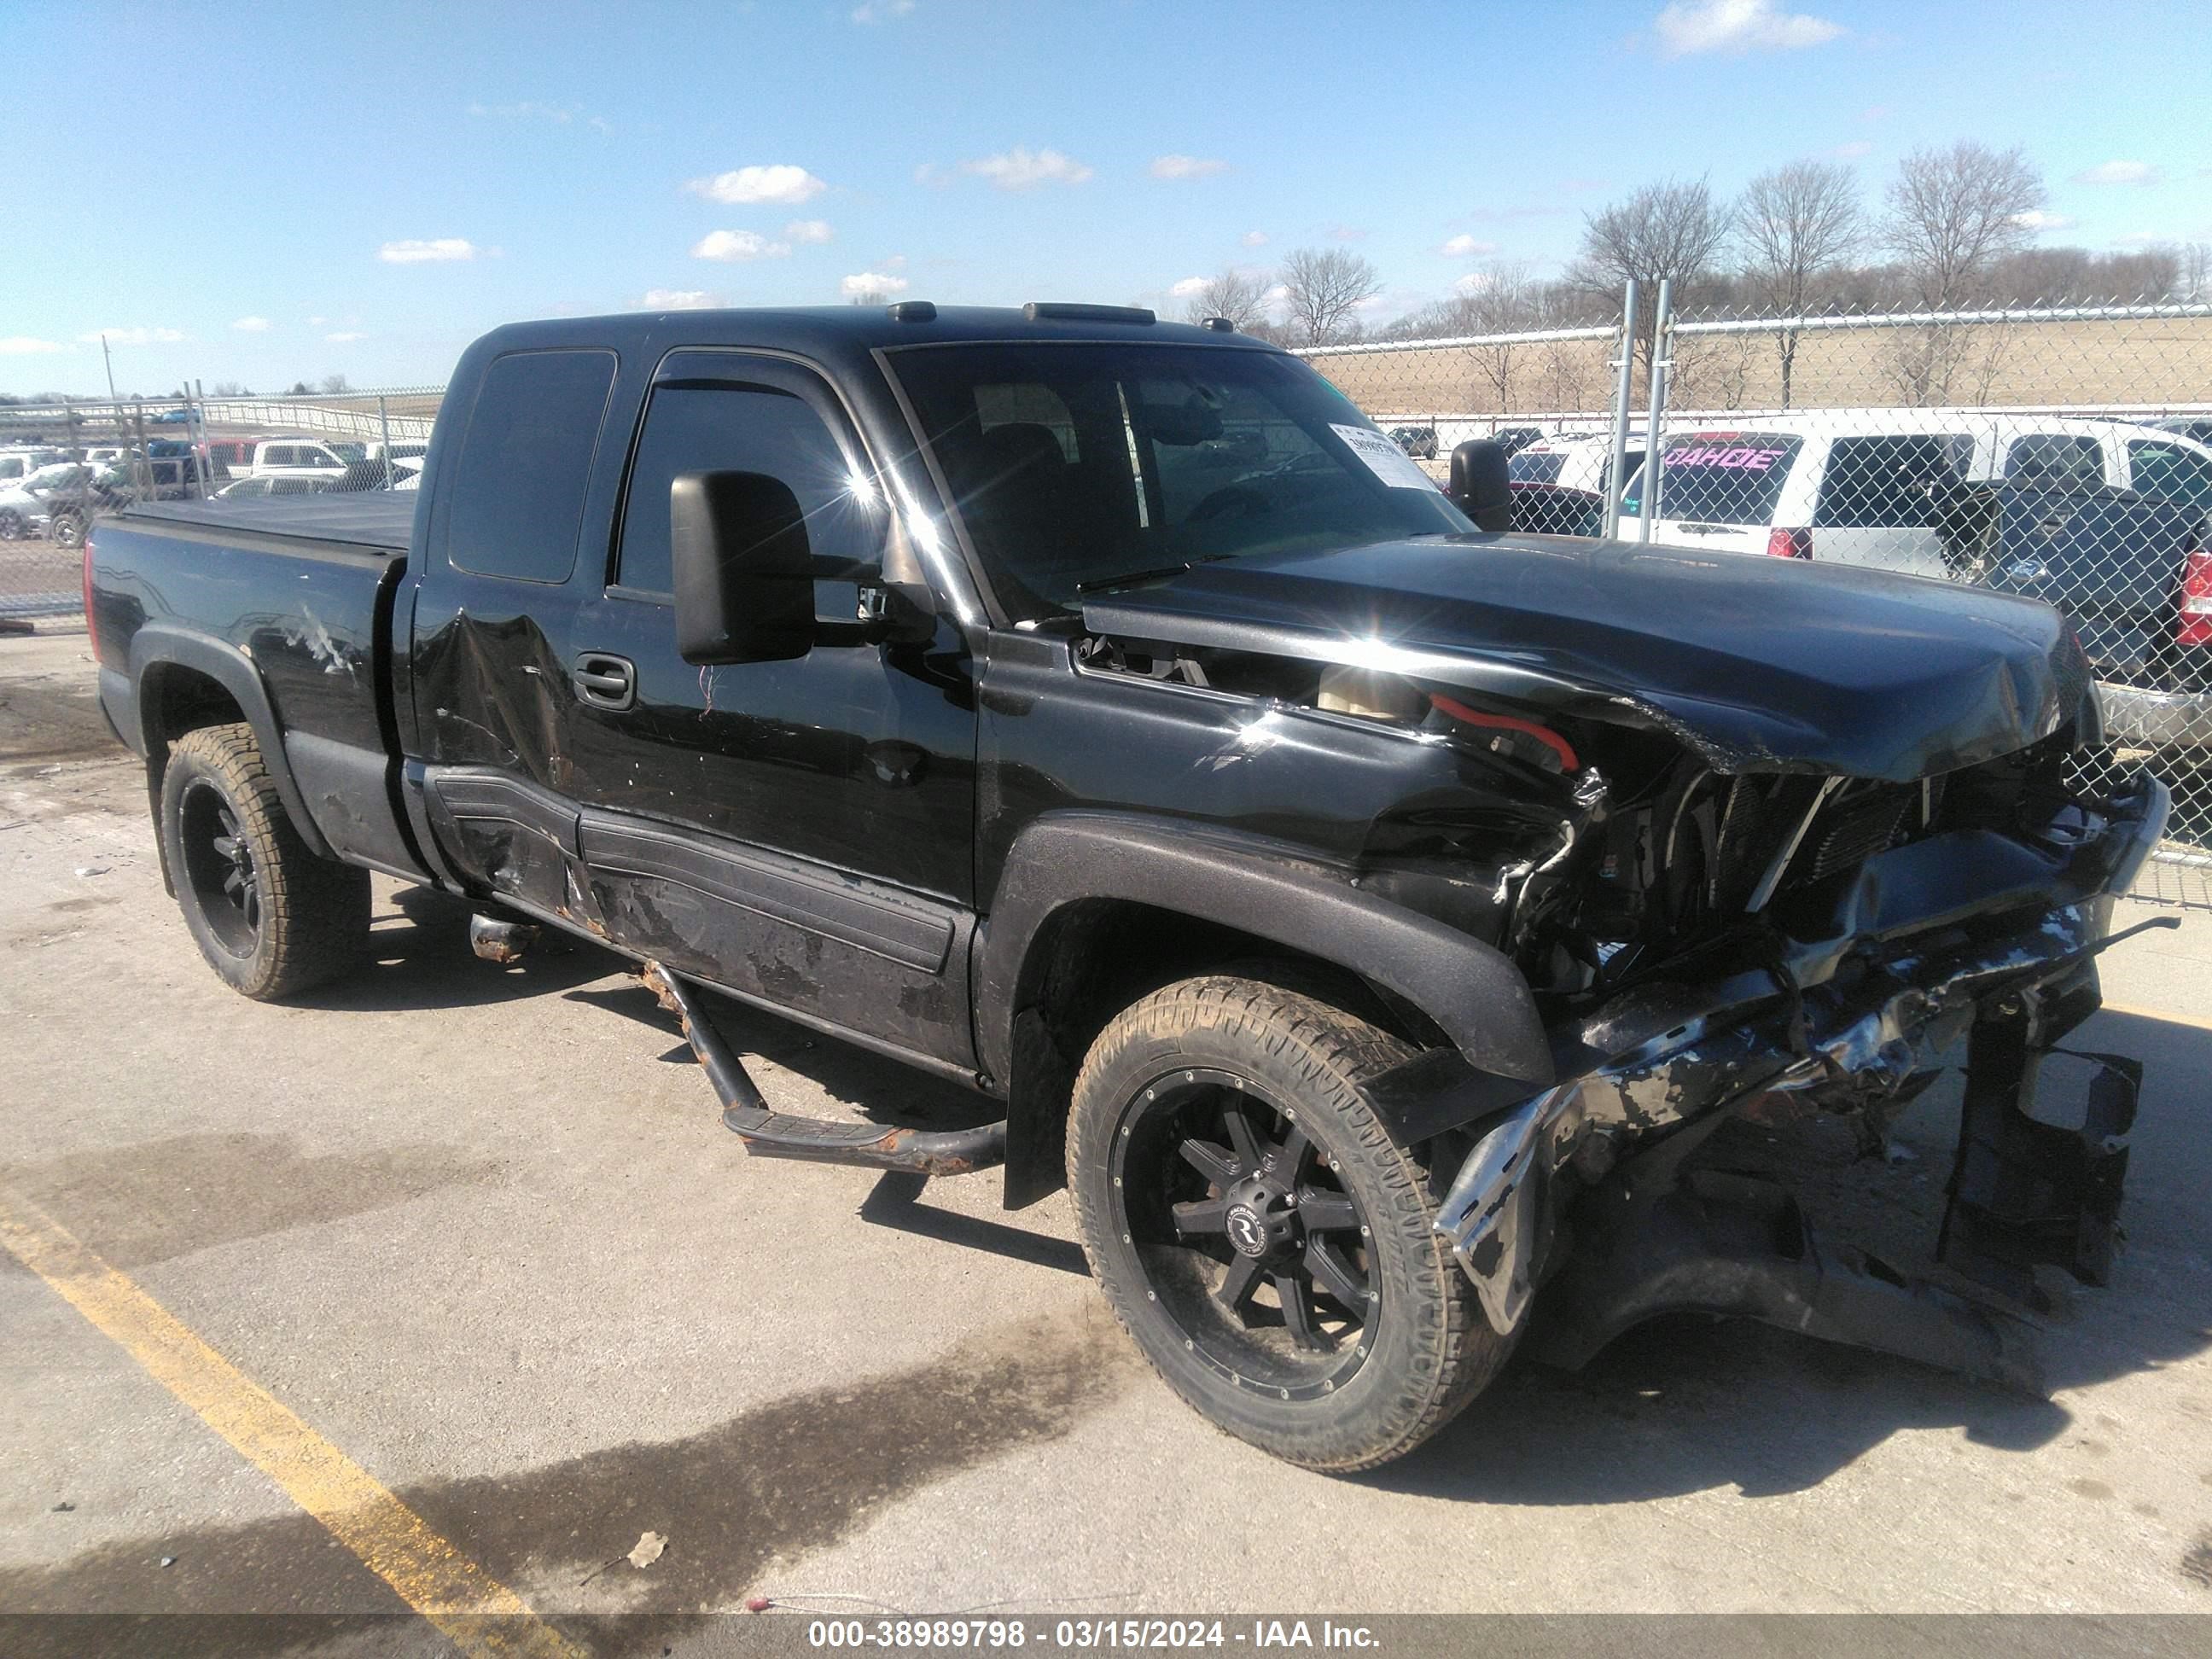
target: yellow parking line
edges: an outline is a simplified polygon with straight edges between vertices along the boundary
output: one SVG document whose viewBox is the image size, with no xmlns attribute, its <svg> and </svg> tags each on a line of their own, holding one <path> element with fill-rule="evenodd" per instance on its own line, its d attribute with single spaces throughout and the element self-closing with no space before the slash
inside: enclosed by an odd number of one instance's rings
<svg viewBox="0 0 2212 1659">
<path fill-rule="evenodd" d="M 578 1651 L 540 1620 L 515 1593 L 492 1577 L 355 1462 L 45 1212 L 13 1195 L 0 1194 L 0 1243 L 276 1485 L 416 1611 L 471 1655 L 573 1659 Z"/>
</svg>

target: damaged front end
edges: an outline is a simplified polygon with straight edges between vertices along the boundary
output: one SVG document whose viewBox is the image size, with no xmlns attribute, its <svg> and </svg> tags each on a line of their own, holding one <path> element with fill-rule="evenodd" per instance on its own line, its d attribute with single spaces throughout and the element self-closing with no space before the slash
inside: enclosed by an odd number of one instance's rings
<svg viewBox="0 0 2212 1659">
<path fill-rule="evenodd" d="M 2130 1060 L 2096 1054 L 2085 1099 L 2064 1111 L 2038 1097 L 2043 1059 L 2100 1005 L 2095 970 L 2114 896 L 2125 890 L 2163 830 L 2166 792 L 2148 777 L 2094 806 L 2058 790 L 2057 748 L 2013 763 L 2033 777 L 2012 796 L 2010 821 L 1937 827 L 1804 885 L 1686 951 L 1640 963 L 1624 981 L 1577 998 L 1554 1029 L 1559 1083 L 1480 1123 L 1436 1222 L 1501 1333 L 1518 1328 L 1538 1287 L 1548 1284 L 1537 1347 L 1542 1358 L 1577 1366 L 1625 1328 L 1661 1313 L 1689 1310 L 1741 1316 L 2018 1386 L 2034 1387 L 2032 1350 L 2010 1310 L 2034 1305 L 2033 1269 L 2046 1263 L 2098 1285 L 2107 1279 L 2140 1071 Z M 1772 1109 L 1778 1098 L 1857 1121 L 1869 1151 L 1879 1148 L 1893 1118 L 1936 1077 L 1960 1040 L 1966 1044 L 1960 1135 L 1936 1255 L 1954 1286 L 1915 1281 L 1874 1255 L 1823 1242 L 1780 1186 L 1699 1163 L 1708 1139 L 1732 1117 Z"/>
</svg>

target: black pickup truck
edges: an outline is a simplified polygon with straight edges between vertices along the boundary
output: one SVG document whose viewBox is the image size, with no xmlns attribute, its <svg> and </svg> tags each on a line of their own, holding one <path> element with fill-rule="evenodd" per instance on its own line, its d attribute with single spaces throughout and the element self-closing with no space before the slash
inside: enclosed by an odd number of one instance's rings
<svg viewBox="0 0 2212 1659">
<path fill-rule="evenodd" d="M 1784 1109 L 1851 1120 L 1872 1146 L 1963 1039 L 1966 1124 L 1941 1250 L 1948 1268 L 2024 1301 L 2041 1263 L 2103 1281 L 2136 1094 L 2124 1061 L 2100 1074 L 2076 1131 L 2033 1116 L 2039 1057 L 2098 1006 L 2094 952 L 2167 807 L 2154 781 L 2098 798 L 2069 788 L 2064 762 L 2099 720 L 2084 659 L 2058 612 L 2033 600 L 1842 568 L 1496 532 L 1506 480 L 1495 447 L 1463 446 L 1444 491 L 1309 367 L 1256 340 L 1108 307 L 945 309 L 906 301 L 883 310 L 695 312 L 507 326 L 466 353 L 440 414 L 419 495 L 142 507 L 97 526 L 86 574 L 103 706 L 145 763 L 167 877 L 206 960 L 246 995 L 278 998 L 347 969 L 364 946 L 371 870 L 469 901 L 486 954 L 509 954 L 544 926 L 593 936 L 644 965 L 752 1152 L 941 1176 L 1002 1165 L 1009 1207 L 1067 1186 L 1089 1258 L 1119 1317 L 1169 1383 L 1224 1428 L 1307 1467 L 1350 1471 L 1406 1453 L 1474 1397 L 1519 1340 L 1571 1364 L 1637 1321 L 1680 1307 L 1742 1315 L 2020 1382 L 2024 1322 L 1821 1240 L 1786 1192 L 1725 1167 L 1723 1124 Z M 968 1085 L 994 1104 L 981 1128 L 800 1120 L 771 1109 L 712 1022 L 708 987 Z"/>
</svg>

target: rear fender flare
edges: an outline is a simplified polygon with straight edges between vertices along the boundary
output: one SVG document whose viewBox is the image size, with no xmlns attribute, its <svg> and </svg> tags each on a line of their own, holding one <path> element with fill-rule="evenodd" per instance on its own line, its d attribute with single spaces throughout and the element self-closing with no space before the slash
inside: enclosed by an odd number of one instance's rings
<svg viewBox="0 0 2212 1659">
<path fill-rule="evenodd" d="M 171 666 L 202 674 L 222 687 L 234 700 L 255 735 L 264 766 L 294 825 L 310 851 L 325 859 L 335 856 L 307 807 L 289 764 L 280 726 L 258 668 L 242 650 L 210 635 L 150 622 L 138 628 L 131 642 L 127 675 L 135 697 L 142 752 L 148 757 L 149 775 L 167 740 L 156 726 L 161 699 L 148 695 L 149 677 L 157 683 L 161 671 Z"/>
</svg>

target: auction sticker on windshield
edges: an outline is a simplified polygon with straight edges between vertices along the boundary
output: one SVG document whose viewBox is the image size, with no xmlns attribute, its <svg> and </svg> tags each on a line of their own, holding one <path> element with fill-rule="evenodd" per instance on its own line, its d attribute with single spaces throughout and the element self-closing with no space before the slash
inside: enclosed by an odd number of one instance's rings
<svg viewBox="0 0 2212 1659">
<path fill-rule="evenodd" d="M 1392 441 L 1372 428 L 1331 422 L 1331 428 L 1383 483 L 1394 488 L 1415 488 L 1437 490 L 1440 486 Z"/>
</svg>

